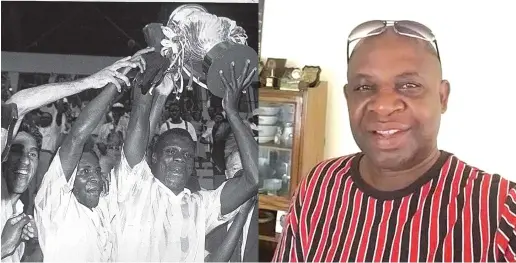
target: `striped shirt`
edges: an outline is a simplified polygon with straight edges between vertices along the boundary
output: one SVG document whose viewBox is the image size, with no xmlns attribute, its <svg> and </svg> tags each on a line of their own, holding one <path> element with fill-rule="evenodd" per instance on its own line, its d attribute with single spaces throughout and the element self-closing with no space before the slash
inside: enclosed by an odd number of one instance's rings
<svg viewBox="0 0 516 263">
<path fill-rule="evenodd" d="M 449 153 L 442 151 L 439 159 L 429 171 L 405 189 L 392 192 L 382 192 L 371 187 L 360 176 L 358 166 L 362 153 L 328 160 L 319 164 L 302 181 L 294 196 L 286 221 L 286 225 L 272 261 L 291 262 L 403 261 L 516 261 L 516 185 L 498 175 L 491 175 L 467 164 Z"/>
</svg>

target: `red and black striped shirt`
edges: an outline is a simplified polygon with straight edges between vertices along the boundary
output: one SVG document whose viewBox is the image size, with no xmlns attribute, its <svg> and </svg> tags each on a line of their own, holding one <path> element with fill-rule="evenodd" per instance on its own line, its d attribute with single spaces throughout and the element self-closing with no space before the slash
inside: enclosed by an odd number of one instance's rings
<svg viewBox="0 0 516 263">
<path fill-rule="evenodd" d="M 363 181 L 359 173 L 358 164 L 363 153 L 327 160 L 317 165 L 302 181 L 291 204 L 282 236 L 272 261 L 292 262 L 405 261 L 467 261 L 516 261 L 516 185 L 498 175 L 491 175 L 467 164 L 449 153 L 442 151 L 439 159 L 429 171 L 408 187 L 394 192 L 384 192 L 376 190 Z"/>
</svg>

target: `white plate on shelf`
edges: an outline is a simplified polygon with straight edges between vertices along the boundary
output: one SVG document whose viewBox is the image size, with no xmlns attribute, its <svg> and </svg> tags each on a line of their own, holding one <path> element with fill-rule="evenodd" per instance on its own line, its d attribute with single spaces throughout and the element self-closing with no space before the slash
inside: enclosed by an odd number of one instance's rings
<svg viewBox="0 0 516 263">
<path fill-rule="evenodd" d="M 260 106 L 258 111 L 260 116 L 273 116 L 277 115 L 281 108 L 280 107 L 266 106 Z"/>
<path fill-rule="evenodd" d="M 261 145 L 263 143 L 267 143 L 273 141 L 275 137 L 273 136 L 260 136 L 258 137 L 258 141 Z"/>
<path fill-rule="evenodd" d="M 258 128 L 259 136 L 264 137 L 271 137 L 276 135 L 278 131 L 278 127 L 276 126 L 259 125 Z"/>
<path fill-rule="evenodd" d="M 273 125 L 277 123 L 278 119 L 278 117 L 276 116 L 264 116 L 260 115 L 258 118 L 258 124 L 261 125 Z"/>
</svg>

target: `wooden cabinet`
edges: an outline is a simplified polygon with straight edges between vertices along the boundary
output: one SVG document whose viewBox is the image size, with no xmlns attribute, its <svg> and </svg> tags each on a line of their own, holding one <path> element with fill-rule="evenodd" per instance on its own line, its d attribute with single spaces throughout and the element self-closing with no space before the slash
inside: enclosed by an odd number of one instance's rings
<svg viewBox="0 0 516 263">
<path fill-rule="evenodd" d="M 275 233 L 277 211 L 288 211 L 290 200 L 302 178 L 307 175 L 314 166 L 323 160 L 324 154 L 326 120 L 327 82 L 321 82 L 317 87 L 302 91 L 286 91 L 261 88 L 259 92 L 260 113 L 259 122 L 259 145 L 260 193 L 259 197 L 260 219 L 260 261 L 269 261 L 272 252 L 280 235 Z"/>
</svg>

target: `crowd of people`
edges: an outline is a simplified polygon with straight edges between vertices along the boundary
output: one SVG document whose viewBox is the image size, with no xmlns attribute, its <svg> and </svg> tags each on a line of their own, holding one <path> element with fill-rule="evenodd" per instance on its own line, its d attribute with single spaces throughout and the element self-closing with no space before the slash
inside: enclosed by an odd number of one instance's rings
<svg viewBox="0 0 516 263">
<path fill-rule="evenodd" d="M 258 186 L 256 119 L 243 120 L 239 113 L 239 100 L 243 90 L 248 88 L 256 71 L 248 68 L 243 76 L 228 83 L 223 74 L 220 81 L 227 87 L 221 108 L 208 107 L 210 120 L 203 120 L 200 106 L 186 110 L 176 101 L 169 99 L 175 82 L 168 74 L 151 94 L 143 94 L 140 89 L 131 88 L 131 81 L 126 75 L 130 68 L 137 68 L 144 74 L 146 65 L 143 55 L 154 50 L 148 47 L 92 75 L 78 80 L 51 83 L 18 91 L 2 101 L 2 261 L 10 262 L 31 261 L 94 261 L 101 262 L 124 261 L 241 261 L 251 253 L 257 262 L 257 248 L 247 249 L 245 239 L 258 239 L 247 236 L 250 218 L 256 214 L 256 198 Z M 224 180 L 210 191 L 200 186 L 195 167 L 202 168 L 205 161 L 212 163 L 214 174 L 224 175 Z M 206 235 L 217 228 L 225 229 L 224 238 L 214 247 L 206 246 Z M 79 101 L 76 94 L 96 88 L 101 92 L 90 101 Z M 132 93 L 131 103 L 122 100 L 123 92 Z M 231 69 L 228 64 L 227 77 Z"/>
</svg>

